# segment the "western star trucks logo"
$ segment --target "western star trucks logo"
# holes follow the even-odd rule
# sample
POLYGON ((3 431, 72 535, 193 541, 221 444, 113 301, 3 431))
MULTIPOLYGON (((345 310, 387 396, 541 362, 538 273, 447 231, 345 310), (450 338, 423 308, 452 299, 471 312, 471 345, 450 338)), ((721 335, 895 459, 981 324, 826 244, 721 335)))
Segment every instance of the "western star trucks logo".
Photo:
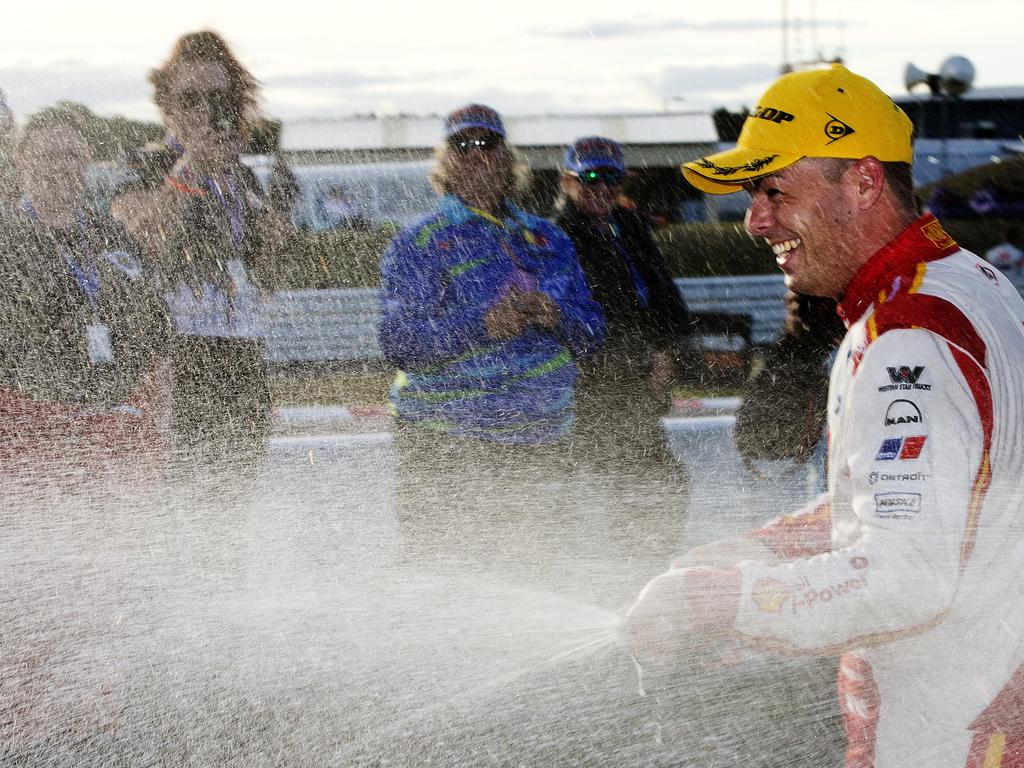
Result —
POLYGON ((885 392, 897 390, 922 390, 927 391, 931 390, 931 385, 919 382, 926 366, 914 366, 903 365, 898 367, 887 367, 887 372, 891 383, 878 387, 878 392, 885 392))

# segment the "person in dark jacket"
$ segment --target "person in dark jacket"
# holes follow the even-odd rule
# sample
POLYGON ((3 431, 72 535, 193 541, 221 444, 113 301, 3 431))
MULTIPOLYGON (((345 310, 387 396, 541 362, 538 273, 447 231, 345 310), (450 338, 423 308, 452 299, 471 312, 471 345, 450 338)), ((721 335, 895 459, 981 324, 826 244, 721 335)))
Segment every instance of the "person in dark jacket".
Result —
POLYGON ((757 365, 748 383, 743 403, 737 413, 735 438, 738 450, 743 457, 750 459, 807 461, 821 438, 825 423, 830 357, 842 340, 844 327, 836 311, 836 302, 832 299, 787 292, 787 318, 782 337, 766 350, 763 361, 757 365))
POLYGON ((584 461, 621 469, 639 463, 677 469, 678 465, 667 449, 660 420, 670 405, 676 363, 690 344, 690 316, 648 226, 637 212, 623 204, 622 187, 627 172, 621 147, 610 138, 590 137, 579 139, 566 151, 561 179, 562 197, 556 223, 570 236, 575 246, 591 292, 606 316, 608 337, 598 353, 581 362, 581 378, 578 386, 575 443, 585 449, 584 461))
POLYGON ((643 562, 666 562, 677 549, 682 533, 689 484, 687 470, 670 452, 661 420, 670 405, 675 368, 690 346, 690 316, 646 223, 628 204, 621 191, 627 170, 620 145, 608 138, 590 137, 578 140, 566 150, 561 180, 560 213, 556 221, 574 243, 589 289, 606 317, 607 340, 592 356, 581 360, 576 402, 576 420, 572 435, 572 458, 580 476, 579 493, 589 494, 589 507, 606 506, 612 537, 621 561, 631 563, 639 574, 643 562))
POLYGON ((253 471, 263 463, 269 438, 271 405, 262 316, 263 297, 275 281, 276 262, 291 229, 286 217, 272 207, 252 171, 239 159, 257 118, 258 83, 217 33, 207 30, 181 36, 167 61, 150 75, 154 99, 182 154, 161 184, 131 206, 118 206, 127 227, 144 244, 146 256, 155 266, 173 325, 173 410, 175 469, 186 480, 216 468, 229 478, 235 470, 253 471))
POLYGON ((737 411, 734 437, 737 449, 749 469, 757 470, 752 462, 756 460, 782 461, 791 460, 799 464, 810 462, 815 472, 815 491, 824 491, 825 471, 824 450, 829 376, 833 357, 846 330, 836 311, 836 300, 791 292, 786 295, 787 319, 781 338, 767 349, 748 381, 741 406, 737 411))
POLYGON ((166 394, 167 316, 138 256, 138 245, 110 218, 90 210, 87 201, 86 170, 92 156, 79 113, 64 107, 48 107, 29 117, 18 140, 14 157, 23 194, 16 207, 0 212, 0 281, 7 298, 0 306, 0 477, 42 474, 46 483, 120 477, 158 478, 166 463, 167 431, 160 405, 166 394))

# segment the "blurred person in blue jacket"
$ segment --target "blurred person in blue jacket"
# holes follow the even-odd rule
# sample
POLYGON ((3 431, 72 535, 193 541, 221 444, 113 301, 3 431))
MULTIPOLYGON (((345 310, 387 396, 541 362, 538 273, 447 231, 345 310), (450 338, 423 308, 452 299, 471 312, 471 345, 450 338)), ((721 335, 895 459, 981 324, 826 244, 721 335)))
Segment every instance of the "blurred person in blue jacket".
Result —
MULTIPOLYGON (((431 181, 442 196, 436 211, 396 236, 381 264, 382 317, 379 338, 384 355, 399 370, 390 394, 395 417, 398 484, 409 483, 416 509, 445 521, 431 506, 466 511, 478 504, 497 516, 496 505, 532 487, 535 478, 556 479, 569 471, 561 441, 569 434, 573 420, 573 392, 578 376, 576 360, 601 345, 606 330, 600 307, 592 300, 570 239, 552 223, 523 211, 510 199, 529 177, 509 144, 501 117, 490 107, 470 105, 452 112, 445 121, 445 143, 437 150, 437 165, 431 181), (443 477, 443 495, 431 498, 426 478, 443 477)), ((456 526, 433 533, 447 539, 456 526)), ((534 493, 530 508, 535 512, 541 507, 534 493)))

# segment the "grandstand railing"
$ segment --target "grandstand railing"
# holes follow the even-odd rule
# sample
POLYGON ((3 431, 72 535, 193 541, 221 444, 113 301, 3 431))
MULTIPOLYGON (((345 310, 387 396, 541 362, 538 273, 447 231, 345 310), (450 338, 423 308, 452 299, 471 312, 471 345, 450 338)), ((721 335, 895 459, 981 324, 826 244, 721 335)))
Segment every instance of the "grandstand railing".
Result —
MULTIPOLYGON (((264 313, 267 331, 267 360, 275 364, 346 362, 377 360, 382 356, 377 340, 379 316, 378 290, 371 288, 282 291, 274 294, 265 307, 264 313)), ((740 277, 684 278, 676 281, 688 306, 698 319, 698 333, 704 346, 714 348, 732 344, 720 321, 724 317, 737 317, 749 324, 748 345, 763 346, 779 337, 785 316, 783 276, 779 274, 740 277), (701 327, 702 319, 708 321, 706 327, 701 327)))

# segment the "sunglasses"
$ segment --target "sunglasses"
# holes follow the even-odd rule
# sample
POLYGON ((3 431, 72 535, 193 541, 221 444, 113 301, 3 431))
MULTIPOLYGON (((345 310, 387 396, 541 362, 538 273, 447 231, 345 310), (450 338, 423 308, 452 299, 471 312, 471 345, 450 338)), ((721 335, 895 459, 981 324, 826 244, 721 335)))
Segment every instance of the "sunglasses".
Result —
POLYGON ((475 150, 485 152, 493 151, 503 144, 503 139, 496 135, 487 135, 469 138, 467 137, 455 136, 448 139, 448 144, 452 149, 461 154, 467 154, 475 150))
POLYGON ((579 180, 584 186, 591 186, 603 183, 609 187, 616 187, 621 186, 624 181, 624 174, 618 170, 610 169, 593 169, 584 172, 571 174, 579 180))
POLYGON ((218 131, 223 131, 237 128, 241 121, 240 109, 234 97, 229 91, 221 89, 206 90, 186 89, 174 94, 174 102, 181 110, 194 110, 202 105, 206 106, 211 126, 218 131))

